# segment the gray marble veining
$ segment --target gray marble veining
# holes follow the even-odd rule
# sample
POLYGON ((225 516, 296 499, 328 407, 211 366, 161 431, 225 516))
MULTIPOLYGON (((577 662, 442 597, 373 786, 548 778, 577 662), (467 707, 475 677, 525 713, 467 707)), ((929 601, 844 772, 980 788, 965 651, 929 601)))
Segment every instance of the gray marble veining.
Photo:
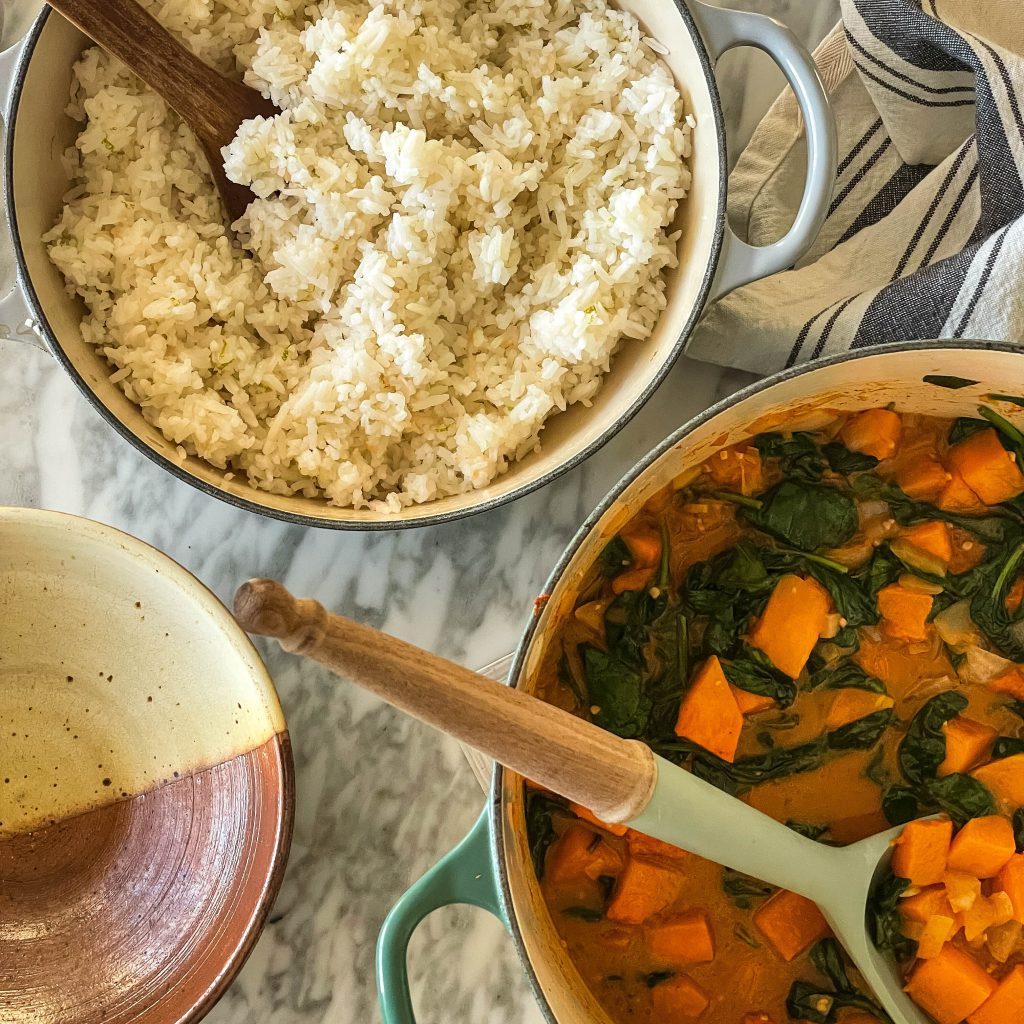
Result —
MULTIPOLYGON (((0 342, 0 503, 57 509, 99 519, 143 538, 184 564, 227 601, 239 582, 252 575, 276 576, 297 592, 466 664, 481 666, 510 651, 558 554, 602 495, 640 456, 686 419, 747 381, 747 376, 682 359, 653 399, 621 434, 582 467, 511 506, 446 526, 400 532, 360 534, 298 529, 234 509, 168 476, 111 431, 46 354, 26 346, 0 342)), ((211 1024, 342 1024, 378 1020, 372 959, 378 927, 397 896, 465 833, 483 804, 483 796, 457 745, 267 643, 260 646, 281 694, 293 738, 298 774, 298 803, 294 846, 285 884, 265 934, 235 985, 208 1018, 211 1024)), ((421 1024, 522 1024, 541 1020, 510 945, 499 926, 481 911, 449 910, 434 915, 416 934, 410 957, 421 1024)), ((759 58, 729 56, 720 73, 734 157, 779 84, 778 74, 759 58)), ((835 5, 814 0, 752 0, 747 5, 788 21, 811 44, 835 21, 835 5)), ((11 259, 0 242, 0 293, 11 259)))

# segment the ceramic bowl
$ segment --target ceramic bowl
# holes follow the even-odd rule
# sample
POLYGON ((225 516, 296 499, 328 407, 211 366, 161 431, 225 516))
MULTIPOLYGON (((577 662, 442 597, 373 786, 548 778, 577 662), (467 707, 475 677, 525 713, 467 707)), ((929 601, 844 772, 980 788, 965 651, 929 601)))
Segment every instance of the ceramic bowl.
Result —
POLYGON ((293 770, 288 735, 273 685, 254 647, 217 599, 180 566, 136 539, 87 520, 49 512, 0 508, 0 1020, 7 1024, 189 1024, 202 1018, 228 986, 253 947, 281 882, 290 840, 293 809, 293 770))
POLYGON ((103 417, 129 441, 171 473, 206 492, 240 507, 299 524, 352 529, 392 528, 440 522, 494 507, 544 484, 583 460, 621 428, 650 396, 676 359, 706 303, 743 283, 789 267, 809 248, 824 218, 831 195, 836 162, 835 127, 812 59, 789 31, 767 17, 707 6, 695 0, 651 4, 645 0, 621 0, 620 6, 638 15, 649 35, 660 41, 695 121, 692 193, 679 211, 678 226, 683 230, 679 266, 668 278, 668 304, 651 338, 643 344, 623 346, 600 393, 590 407, 576 406, 550 420, 543 432, 542 447, 481 490, 407 508, 397 515, 332 507, 322 500, 271 495, 194 457, 184 459, 110 379, 111 368, 99 352, 81 338, 80 324, 85 308, 67 295, 63 280, 48 258, 41 237, 55 222, 68 181, 61 157, 80 129, 64 114, 73 64, 89 41, 56 13, 45 9, 17 53, 5 55, 0 64, 15 64, 7 105, 6 204, 19 267, 20 293, 16 290, 0 308, 0 323, 14 325, 31 316, 48 348, 103 417), (796 221, 785 237, 769 247, 752 248, 733 236, 726 223, 727 152, 722 106, 714 76, 714 64, 724 51, 740 45, 754 45, 770 53, 793 84, 807 125, 809 179, 796 221))
MULTIPOLYGON (((649 454, 615 487, 580 530, 553 571, 544 591, 550 597, 530 620, 509 675, 510 684, 531 693, 548 645, 558 640, 557 625, 572 612, 584 575, 603 549, 651 496, 720 450, 767 429, 810 427, 821 410, 851 411, 893 404, 900 411, 948 417, 975 416, 980 399, 991 393, 1024 394, 1024 356, 1020 348, 991 342, 907 342, 821 361, 779 374, 744 390, 690 421, 649 454)), ((378 945, 378 975, 384 1024, 414 1024, 405 959, 409 939, 418 922, 438 906, 466 902, 489 910, 501 919, 511 934, 545 1019, 552 1024, 609 1024, 609 1019, 582 981, 552 923, 533 870, 525 826, 522 779, 500 767, 494 773, 487 807, 465 840, 403 896, 386 921, 378 945)), ((999 409, 1016 423, 1022 420, 1021 410, 1006 403, 999 409)))

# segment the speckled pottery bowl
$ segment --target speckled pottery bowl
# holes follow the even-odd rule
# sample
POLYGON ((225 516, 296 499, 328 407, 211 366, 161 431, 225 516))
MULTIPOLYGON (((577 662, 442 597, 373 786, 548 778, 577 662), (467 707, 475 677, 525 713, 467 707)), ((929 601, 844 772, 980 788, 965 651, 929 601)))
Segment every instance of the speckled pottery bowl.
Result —
MULTIPOLYGON (((1018 346, 985 342, 915 342, 894 344, 824 360, 784 372, 741 391, 691 420, 650 453, 614 488, 578 532, 544 586, 548 598, 530 619, 509 675, 509 684, 532 693, 551 644, 560 642, 558 624, 571 614, 584 576, 607 544, 651 497, 720 450, 770 428, 811 429, 839 413, 894 404, 899 411, 946 417, 973 416, 987 394, 1024 394, 1024 351, 1018 346)), ((406 965, 407 944, 418 923, 436 908, 453 903, 473 904, 493 912, 509 930, 545 1019, 552 1024, 609 1024, 609 1018, 579 975, 551 919, 534 872, 527 838, 521 778, 499 766, 494 773, 488 805, 467 837, 403 896, 384 923, 378 946, 378 978, 384 1024, 415 1024, 406 965)), ((1022 410, 1005 402, 999 410, 1019 424, 1022 410)))
POLYGON ((584 460, 621 428, 655 390, 683 348, 704 306, 733 288, 791 266, 813 242, 830 202, 836 162, 835 127, 812 58, 788 30, 765 16, 711 7, 696 0, 656 3, 641 0, 620 0, 619 6, 637 15, 650 36, 659 41, 695 120, 692 190, 679 212, 677 226, 682 229, 678 268, 668 275, 667 307, 649 341, 623 347, 592 406, 578 405, 552 418, 543 430, 542 446, 482 489, 389 513, 332 507, 320 499, 273 495, 196 457, 184 458, 110 379, 111 368, 98 351, 83 340, 80 327, 85 308, 67 295, 62 277, 49 260, 41 238, 55 222, 68 181, 61 156, 79 130, 65 114, 72 66, 89 41, 66 21, 46 7, 18 51, 0 55, 0 81, 11 72, 7 98, 0 83, 0 99, 10 129, 6 139, 5 200, 18 263, 20 288, 0 303, 0 322, 13 326, 31 318, 47 348, 104 418, 132 444, 175 476, 238 507, 303 525, 355 529, 397 528, 446 521, 491 508, 537 488, 584 460), (773 57, 794 87, 807 128, 808 172, 806 189, 793 228, 777 243, 758 249, 741 242, 728 227, 726 217, 727 152, 722 106, 714 76, 714 64, 725 51, 744 44, 764 49, 773 57))
POLYGON ((287 731, 273 685, 255 649, 216 597, 176 563, 138 540, 95 522, 50 512, 0 508, 0 1020, 7 1024, 181 1024, 199 1021, 225 991, 255 943, 281 882, 291 835, 293 811, 293 768, 287 731))

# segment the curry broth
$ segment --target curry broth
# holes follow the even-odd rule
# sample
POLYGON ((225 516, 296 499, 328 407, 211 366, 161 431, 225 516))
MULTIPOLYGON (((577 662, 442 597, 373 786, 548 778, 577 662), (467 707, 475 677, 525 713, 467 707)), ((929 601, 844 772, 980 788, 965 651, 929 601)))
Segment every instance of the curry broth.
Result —
MULTIPOLYGON (((890 828, 882 797, 905 786, 899 751, 913 718, 935 695, 955 690, 968 699, 960 714, 1010 739, 1024 736, 1021 708, 964 669, 966 643, 950 642, 949 607, 964 604, 959 592, 999 556, 974 525, 995 515, 1024 524, 1024 514, 1003 502, 993 512, 950 469, 950 430, 980 434, 989 424, 958 428, 946 419, 900 415, 895 442, 872 456, 858 416, 841 416, 813 434, 762 436, 713 456, 683 487, 668 487, 649 501, 593 566, 539 673, 538 696, 622 734, 646 740, 657 752, 691 768, 701 762, 716 785, 744 764, 823 742, 821 738, 842 731, 843 744, 824 753, 813 766, 740 787, 736 795, 771 816, 827 843, 846 844, 890 828), (715 608, 714 583, 695 590, 694 579, 718 556, 735 562, 744 543, 768 561, 781 561, 777 582, 795 575, 827 594, 828 614, 806 666, 798 670, 790 693, 777 666, 760 651, 753 663, 787 698, 747 712, 734 747, 722 758, 678 729, 689 697, 714 660, 739 703, 736 664, 751 658, 758 625, 768 614, 769 593, 753 605, 739 587, 735 604, 742 616, 731 636, 717 637, 715 615, 730 616, 729 609, 703 614, 699 600, 715 608), (833 547, 794 543, 763 514, 787 480, 812 490, 835 489, 855 504, 856 522, 833 547), (896 625, 873 607, 873 620, 850 625, 837 602, 843 583, 853 581, 881 607, 883 590, 916 609, 930 598, 928 621, 896 625), (611 664, 621 679, 639 685, 640 699, 657 689, 645 731, 595 698, 597 669, 607 690, 611 664), (941 566, 928 551, 918 557, 908 545, 915 526, 932 521, 949 549, 941 566), (665 734, 665 682, 674 670, 679 677, 671 709, 678 741, 665 734), (629 620, 644 599, 664 609, 644 633, 629 620), (864 703, 865 712, 843 721, 849 701, 864 703), (884 585, 870 591, 877 564, 885 570, 884 585), (675 669, 663 652, 676 643, 675 669), (832 683, 844 674, 858 680, 847 686, 832 683), (930 472, 935 494, 921 493, 930 472), (663 626, 675 610, 682 622, 663 626)), ((771 888, 751 896, 727 892, 736 877, 717 865, 646 843, 634 850, 635 833, 614 835, 585 812, 549 802, 547 817, 533 815, 531 841, 539 855, 543 896, 576 968, 614 1022, 698 1020, 703 1024, 778 1024, 801 1019, 799 1003, 786 1007, 795 983, 823 986, 823 976, 805 947, 787 961, 754 920, 771 888), (637 921, 612 920, 623 884, 621 865, 640 859, 659 864, 679 877, 679 895, 637 921), (652 951, 652 931, 702 911, 713 934, 714 958, 708 963, 652 951), (575 876, 566 854, 584 828, 593 836, 585 856, 601 854, 603 867, 575 876)), ((959 932, 950 942, 965 949, 996 978, 1024 960, 1024 941, 997 956, 959 932)), ((821 1018, 829 1024, 867 1024, 878 1019, 869 1003, 828 1007, 821 1018)), ((982 636, 974 646, 1001 654, 998 643, 982 636)), ((1024 493, 1024 479, 1008 451, 1009 461, 1024 493)), ((996 798, 997 811, 1008 814, 1015 809, 996 798)), ((1014 580, 999 582, 1011 600, 1014 580)), ((896 417, 877 411, 890 430, 896 417)), ((712 746, 728 741, 709 733, 712 746)))

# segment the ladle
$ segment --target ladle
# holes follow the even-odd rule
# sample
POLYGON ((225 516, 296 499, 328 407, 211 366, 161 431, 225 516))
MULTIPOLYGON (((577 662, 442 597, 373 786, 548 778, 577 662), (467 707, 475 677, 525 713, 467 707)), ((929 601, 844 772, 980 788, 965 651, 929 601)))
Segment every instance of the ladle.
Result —
POLYGON ((374 693, 393 706, 483 752, 514 771, 587 808, 605 822, 623 824, 695 854, 809 898, 819 906, 832 929, 895 1024, 929 1024, 929 1020, 905 993, 898 966, 875 948, 868 930, 867 901, 877 876, 888 868, 891 845, 901 827, 842 848, 827 847, 804 837, 659 756, 639 741, 622 739, 560 709, 367 626, 328 612, 316 601, 295 599, 282 585, 270 580, 249 580, 235 594, 235 617, 247 632, 276 638, 285 650, 309 657, 374 693))

